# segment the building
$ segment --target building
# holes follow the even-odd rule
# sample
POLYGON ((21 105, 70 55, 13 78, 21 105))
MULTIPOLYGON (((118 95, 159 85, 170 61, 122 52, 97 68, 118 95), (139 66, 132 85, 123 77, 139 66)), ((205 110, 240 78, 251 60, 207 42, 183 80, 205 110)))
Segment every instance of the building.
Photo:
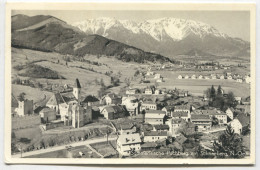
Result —
POLYGON ((227 76, 228 81, 229 80, 233 80, 233 78, 230 74, 229 76, 227 76))
POLYGON ((245 78, 244 78, 246 83, 251 83, 251 79, 249 75, 246 75, 245 78))
POLYGON ((88 97, 84 97, 86 98, 81 102, 87 105, 88 106, 99 106, 100 104, 99 98, 98 100, 95 96, 91 95, 86 96, 88 97))
POLYGON ((189 76, 187 75, 186 74, 184 78, 186 79, 189 79, 189 76))
POLYGON ((200 75, 199 74, 198 79, 203 79, 203 77, 204 76, 200 75))
POLYGON ((144 142, 155 142, 159 140, 166 139, 167 139, 168 135, 167 136, 167 131, 148 131, 144 132, 144 142))
POLYGON ((130 97, 123 97, 122 100, 122 105, 124 105, 126 109, 130 114, 131 115, 138 115, 140 112, 140 106, 137 98, 133 96, 128 96, 130 97))
POLYGON ((172 105, 168 105, 164 107, 163 106, 162 111, 165 111, 167 116, 171 116, 173 111, 174 111, 174 106, 172 105))
POLYGON ((210 80, 209 76, 204 76, 204 78, 208 80, 209 78, 210 80))
POLYGON ((243 82, 243 80, 239 78, 236 80, 236 82, 241 83, 243 82))
POLYGON ((166 123, 169 127, 169 133, 168 131, 169 136, 176 137, 180 135, 181 133, 180 129, 181 131, 184 127, 184 129, 188 134, 192 134, 195 130, 195 127, 193 123, 191 122, 186 122, 185 120, 181 119, 169 119, 166 123))
POLYGON ((233 120, 234 116, 234 109, 232 108, 228 108, 225 112, 227 116, 230 120, 233 120))
POLYGON ((51 121, 56 120, 56 116, 57 112, 53 109, 49 108, 43 108, 39 113, 39 114, 41 118, 41 122, 43 123, 47 123, 51 121))
POLYGON ((219 125, 223 125, 227 124, 227 114, 219 110, 213 109, 214 110, 207 109, 209 110, 196 110, 192 113, 195 114, 204 115, 208 115, 212 121, 213 117, 214 117, 218 119, 219 125))
POLYGON ((250 96, 247 97, 242 99, 242 104, 245 105, 250 105, 251 101, 251 100, 250 96))
POLYGON ((33 100, 30 100, 27 99, 23 100, 18 100, 18 106, 15 110, 18 116, 32 115, 34 113, 33 106, 33 100))
POLYGON ((154 92, 155 95, 157 95, 161 94, 161 90, 160 89, 156 89, 154 92))
POLYGON ((148 123, 153 125, 156 124, 164 124, 165 112, 160 110, 147 110, 145 114, 145 123, 148 123))
POLYGON ((157 125, 153 125, 153 131, 169 131, 169 126, 166 124, 155 124, 157 125))
POLYGON ((192 79, 196 79, 197 78, 196 75, 192 75, 191 78, 192 79))
POLYGON ((223 75, 222 74, 219 78, 223 80, 224 78, 225 80, 225 76, 223 75))
POLYGON ((180 75, 179 74, 178 79, 183 79, 182 75, 180 75))
POLYGON ((120 135, 132 134, 136 133, 136 126, 135 126, 131 123, 125 123, 127 124, 123 124, 119 125, 119 127, 117 129, 120 135))
POLYGON ((162 76, 158 73, 156 73, 154 77, 154 79, 160 79, 161 77, 162 76))
POLYGON ((190 121, 190 115, 191 117, 190 112, 179 111, 177 112, 174 111, 172 114, 172 119, 182 119, 186 121, 190 121))
POLYGON ((111 106, 107 106, 100 110, 100 113, 107 119, 111 120, 125 117, 127 113, 125 109, 124 110, 123 106, 115 105, 109 105, 111 106))
POLYGON ((163 82, 163 78, 160 78, 155 81, 157 82, 160 83, 158 82, 163 82))
POLYGON ((242 125, 238 119, 237 118, 233 119, 230 123, 229 121, 229 124, 234 131, 234 133, 241 134, 242 130, 242 125))
POLYGON ((120 154, 124 156, 128 156, 132 155, 136 153, 140 153, 141 147, 141 139, 139 134, 137 133, 133 133, 135 134, 119 135, 119 136, 117 140, 117 150, 120 154))
POLYGON ((191 114, 191 122, 193 122, 195 126, 195 131, 201 132, 204 131, 211 129, 212 120, 211 120, 209 115, 197 114, 191 114))
POLYGON ((141 110, 157 110, 157 107, 156 103, 155 103, 151 101, 144 101, 141 105, 141 110))
POLYGON ((239 104, 241 104, 242 100, 242 97, 234 97, 236 102, 239 104))
POLYGON ((59 105, 63 103, 65 103, 65 101, 61 95, 61 93, 55 93, 48 101, 46 104, 46 106, 53 109, 57 112, 60 113, 59 105))
POLYGON ((188 95, 188 91, 178 91, 178 97, 187 97, 188 95))
POLYGON ((122 103, 122 101, 121 97, 120 97, 113 93, 112 93, 105 95, 101 100, 101 102, 105 104, 106 105, 118 105, 122 103))
POLYGON ((153 93, 153 92, 152 88, 148 87, 147 87, 144 92, 144 93, 148 95, 152 95, 153 93))
POLYGON ((127 96, 128 95, 132 95, 137 93, 137 89, 129 89, 127 90, 126 91, 127 96))
POLYGON ((176 105, 174 108, 174 112, 188 112, 186 113, 190 114, 190 111, 191 109, 189 105, 176 105))

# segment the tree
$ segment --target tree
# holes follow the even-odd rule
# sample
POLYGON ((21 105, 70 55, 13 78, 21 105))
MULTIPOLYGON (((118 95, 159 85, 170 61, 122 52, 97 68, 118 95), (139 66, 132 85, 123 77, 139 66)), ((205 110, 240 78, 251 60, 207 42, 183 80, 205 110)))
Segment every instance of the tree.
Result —
POLYGON ((239 158, 243 158, 245 155, 245 147, 243 146, 242 139, 240 135, 236 133, 234 133, 234 131, 230 125, 228 125, 226 131, 225 129, 224 133, 219 136, 218 141, 219 142, 215 141, 213 145, 214 147, 214 151, 217 155, 219 157, 226 158, 224 157, 239 158))
POLYGON ((18 98, 19 101, 24 101, 25 99, 25 95, 27 95, 23 92, 19 94, 17 98, 18 98))
POLYGON ((125 82, 128 88, 130 86, 131 82, 129 78, 125 78, 125 82))
POLYGON ((140 73, 139 69, 138 71, 137 69, 134 75, 135 77, 139 75, 140 73))
POLYGON ((210 97, 212 101, 215 99, 216 95, 216 91, 213 85, 212 86, 210 90, 210 97))
POLYGON ((100 83, 101 87, 104 88, 105 86, 103 78, 101 78, 100 83))
POLYGON ((219 124, 219 120, 214 116, 212 118, 212 126, 218 125, 219 124))
POLYGON ((222 96, 222 89, 220 85, 219 84, 217 91, 217 96, 222 96))

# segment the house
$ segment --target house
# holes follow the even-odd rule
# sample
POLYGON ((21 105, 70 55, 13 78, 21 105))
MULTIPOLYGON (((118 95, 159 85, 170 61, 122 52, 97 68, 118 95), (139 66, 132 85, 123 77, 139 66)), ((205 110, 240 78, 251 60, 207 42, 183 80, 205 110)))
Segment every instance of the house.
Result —
POLYGON ((247 97, 242 99, 242 104, 245 105, 250 105, 251 101, 250 96, 247 97))
POLYGON ((241 134, 242 130, 242 125, 238 119, 237 118, 233 119, 230 123, 229 121, 229 124, 234 131, 234 133, 241 134))
POLYGON ((186 113, 190 114, 190 111, 191 109, 189 105, 176 105, 174 108, 174 112, 188 112, 186 113))
POLYGON ((188 91, 179 91, 178 93, 178 97, 187 97, 188 95, 188 91))
POLYGON ((86 98, 81 102, 87 105, 88 106, 99 106, 100 104, 99 98, 98 100, 95 96, 91 95, 86 96, 88 97, 84 97, 86 98))
POLYGON ((147 71, 146 75, 149 76, 154 75, 154 72, 150 71, 147 71))
POLYGON ((157 110, 157 107, 156 103, 155 103, 151 101, 144 101, 141 105, 141 110, 157 110))
POLYGON ((57 112, 53 109, 49 108, 43 108, 39 113, 39 114, 41 118, 41 122, 43 123, 47 123, 51 121, 56 120, 56 116, 57 112))
POLYGON ((186 74, 184 78, 186 79, 189 79, 189 76, 187 75, 186 74))
POLYGON ((233 120, 234 116, 234 109, 232 108, 228 108, 225 112, 229 119, 233 120))
POLYGON ((234 78, 230 75, 228 76, 227 77, 228 80, 232 80, 234 78))
POLYGON ((117 140, 117 150, 120 154, 124 156, 128 156, 132 155, 136 153, 140 153, 141 147, 141 139, 139 134, 137 133, 133 133, 135 134, 131 134, 119 135, 119 136, 117 140))
POLYGON ((152 88, 148 87, 147 87, 144 92, 145 94, 149 95, 153 94, 153 92, 152 88))
POLYGON ((164 124, 165 112, 160 110, 147 110, 145 114, 145 123, 148 123, 153 125, 156 124, 164 124))
POLYGON ((127 113, 123 106, 117 105, 109 105, 111 106, 106 106, 102 109, 100 111, 101 114, 107 119, 111 120, 125 117, 127 113))
POLYGON ((50 108, 55 109, 56 112, 60 113, 59 106, 60 104, 65 103, 65 101, 62 96, 61 93, 55 93, 48 101, 46 104, 46 106, 50 108))
POLYGON ((122 100, 122 105, 124 105, 126 109, 130 114, 131 115, 138 115, 140 113, 140 109, 139 105, 140 106, 137 98, 133 96, 128 96, 130 97, 123 97, 122 100))
POLYGON ((217 79, 217 76, 215 75, 211 75, 211 79, 217 79))
POLYGON ((156 73, 154 77, 154 79, 160 79, 161 77, 162 76, 158 73, 156 73))
POLYGON ((204 76, 200 75, 199 74, 198 79, 203 79, 203 77, 204 76))
POLYGON ((225 80, 225 76, 223 75, 222 74, 219 78, 223 80, 224 78, 225 80))
POLYGON ((135 126, 131 123, 127 123, 123 124, 120 124, 118 128, 117 129, 120 135, 132 134, 136 133, 136 126, 135 126))
POLYGON ((192 113, 194 114, 203 115, 207 115, 211 118, 209 119, 213 119, 213 117, 217 118, 219 123, 219 125, 223 125, 227 124, 227 114, 221 111, 215 109, 211 110, 209 109, 207 110, 196 110, 192 113))
POLYGON ((120 97, 113 93, 112 93, 105 95, 101 100, 101 102, 105 104, 106 105, 118 105, 122 103, 122 101, 121 97, 120 97))
POLYGON ((169 127, 169 135, 173 137, 175 137, 179 135, 180 134, 179 129, 181 126, 181 125, 186 123, 187 122, 183 119, 168 119, 170 120, 166 121, 166 123, 169 127))
POLYGON ((227 76, 231 76, 233 74, 231 72, 227 72, 226 75, 227 76))
POLYGON ((156 89, 154 93, 156 95, 157 95, 161 94, 161 90, 160 89, 156 89))
POLYGON ((163 78, 160 78, 155 81, 157 82, 163 82, 163 78))
POLYGON ((192 79, 196 79, 196 75, 192 75, 191 78, 192 79))
POLYGON ((251 83, 251 77, 248 75, 246 75, 245 78, 244 78, 246 83, 251 83))
POLYGON ((234 97, 236 102, 239 104, 241 104, 242 98, 243 97, 237 97, 239 96, 235 97, 234 97))
POLYGON ((148 131, 144 132, 144 142, 155 142, 159 140, 166 139, 167 139, 168 135, 167 136, 167 131, 148 131))
POLYGON ((211 119, 209 115, 197 114, 191 114, 191 122, 193 122, 195 126, 195 131, 201 132, 204 131, 211 129, 212 120, 211 119))
POLYGON ((182 119, 186 121, 189 121, 190 119, 190 115, 191 117, 190 112, 179 111, 177 112, 174 111, 172 114, 172 119, 182 119))
POLYGON ((127 91, 126 89, 126 94, 129 95, 136 94, 137 93, 137 89, 128 89, 127 91))
POLYGON ((169 126, 166 124, 155 124, 157 125, 153 125, 153 131, 169 131, 169 126))
POLYGON ((163 106, 162 111, 165 111, 167 116, 171 116, 173 111, 174 111, 174 106, 172 105, 168 105, 164 107, 163 106))
POLYGON ((236 82, 241 83, 243 82, 243 80, 239 78, 236 80, 236 82))
POLYGON ((204 76, 205 79, 210 79, 209 76, 204 76))
POLYGON ((15 110, 18 116, 22 116, 35 114, 34 113, 33 106, 33 100, 23 99, 25 100, 18 100, 18 106, 15 110))
POLYGON ((182 75, 180 75, 179 74, 178 79, 183 79, 182 75))

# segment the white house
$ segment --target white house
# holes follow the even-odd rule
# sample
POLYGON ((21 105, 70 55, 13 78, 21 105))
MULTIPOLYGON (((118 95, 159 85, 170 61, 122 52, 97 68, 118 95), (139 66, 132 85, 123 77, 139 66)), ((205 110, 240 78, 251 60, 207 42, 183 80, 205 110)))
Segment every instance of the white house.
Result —
POLYGON ((153 94, 153 90, 152 89, 147 87, 145 90, 145 94, 149 95, 153 94))
POLYGON ((239 78, 239 79, 236 80, 236 82, 241 83, 243 82, 243 80, 239 78))
POLYGON ((192 75, 191 78, 192 79, 196 79, 196 75, 192 75))
POLYGON ((234 133, 241 134, 242 130, 242 125, 238 119, 234 119, 230 122, 229 123, 229 124, 234 131, 234 133))
POLYGON ((185 75, 185 79, 189 79, 189 76, 187 75, 185 75))
POLYGON ((238 104, 241 104, 242 98, 243 97, 233 97, 236 99, 234 100, 238 102, 238 104))
POLYGON ((246 75, 248 76, 245 76, 245 82, 247 83, 251 83, 251 80, 250 76, 246 75))
POLYGON ((179 74, 178 79, 183 79, 182 75, 180 75, 179 74))
POLYGON ((122 105, 124 105, 125 106, 127 111, 132 115, 136 115, 139 114, 139 104, 137 98, 133 96, 128 96, 130 97, 123 97, 122 100, 122 105))
POLYGON ((166 112, 159 110, 147 110, 145 114, 145 122, 151 124, 164 124, 164 120, 166 113, 166 112))
POLYGON ((163 78, 160 78, 155 81, 159 83, 160 81, 160 83, 163 82, 163 78))
POLYGON ((198 79, 203 79, 203 77, 204 76, 200 75, 199 74, 198 79))
POLYGON ((210 80, 209 76, 205 76, 204 78, 208 80, 209 78, 210 80))
POLYGON ((234 78, 230 75, 228 76, 227 77, 228 80, 232 80, 234 78))
POLYGON ((222 75, 221 74, 220 79, 224 80, 222 79, 225 79, 225 77, 226 76, 222 75))
POLYGON ((141 139, 139 134, 137 133, 132 134, 120 135, 119 136, 117 140, 117 150, 121 155, 125 156, 129 156, 136 153, 140 153, 141 148, 140 143, 141 145, 141 139))
POLYGON ((179 135, 179 130, 182 124, 186 123, 186 121, 182 119, 168 119, 170 120, 166 121, 166 125, 170 126, 169 127, 169 135, 173 137, 175 137, 179 135))
POLYGON ((151 101, 144 101, 141 105, 141 110, 157 110, 157 107, 156 103, 155 103, 151 101))
POLYGON ((148 131, 144 132, 144 142, 155 142, 159 140, 166 139, 167 139, 167 131, 148 131))
POLYGON ((154 79, 158 79, 162 77, 161 76, 159 73, 156 73, 154 77, 154 79))
POLYGON ((156 89, 154 93, 156 95, 157 95, 161 94, 161 90, 160 89, 156 89))

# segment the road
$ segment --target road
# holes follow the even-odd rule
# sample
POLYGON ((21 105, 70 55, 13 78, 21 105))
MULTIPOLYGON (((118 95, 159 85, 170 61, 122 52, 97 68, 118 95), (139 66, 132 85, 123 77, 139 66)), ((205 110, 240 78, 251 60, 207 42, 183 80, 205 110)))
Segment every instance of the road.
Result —
MULTIPOLYGON (((66 149, 65 146, 69 146, 67 145, 74 147, 83 145, 87 145, 87 146, 91 144, 96 143, 105 142, 107 139, 106 137, 101 137, 103 138, 96 138, 78 142, 64 145, 60 146, 51 147, 46 149, 44 149, 28 152, 22 153, 22 157, 25 157, 34 155, 41 154, 49 152, 57 151, 59 150, 66 149)), ((19 153, 11 156, 14 158, 21 158, 21 154, 19 153)), ((110 137, 108 138, 109 141, 116 140, 117 138, 117 136, 113 137, 110 137)))
POLYGON ((226 127, 222 127, 220 128, 212 129, 204 132, 202 133, 208 134, 209 133, 213 133, 226 130, 226 127))

